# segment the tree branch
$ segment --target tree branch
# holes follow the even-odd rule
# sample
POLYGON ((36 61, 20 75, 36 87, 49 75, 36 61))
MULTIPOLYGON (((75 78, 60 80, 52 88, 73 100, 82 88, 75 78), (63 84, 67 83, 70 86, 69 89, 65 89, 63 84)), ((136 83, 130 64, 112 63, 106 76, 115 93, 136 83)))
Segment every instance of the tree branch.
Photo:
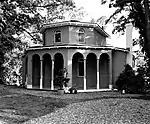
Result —
POLYGON ((31 33, 25 29, 24 28, 20 28, 27 33, 32 39, 32 40, 39 41, 32 35, 31 34, 31 33))
POLYGON ((122 11, 122 9, 117 9, 106 21, 106 25, 114 16, 122 11))

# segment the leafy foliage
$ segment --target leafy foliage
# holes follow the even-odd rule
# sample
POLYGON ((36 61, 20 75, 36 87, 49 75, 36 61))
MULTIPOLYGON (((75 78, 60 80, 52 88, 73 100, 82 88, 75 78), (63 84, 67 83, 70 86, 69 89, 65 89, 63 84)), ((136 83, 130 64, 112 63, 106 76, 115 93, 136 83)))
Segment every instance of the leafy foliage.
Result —
POLYGON ((140 93, 144 91, 145 81, 144 77, 145 75, 144 76, 145 73, 143 69, 145 68, 139 68, 137 72, 139 73, 136 76, 131 66, 127 64, 126 66, 125 64, 125 68, 124 70, 119 76, 116 82, 116 85, 119 91, 125 90, 126 92, 135 93, 141 92, 140 93))
POLYGON ((118 90, 122 90, 126 87, 126 83, 128 82, 126 82, 128 78, 130 78, 134 76, 134 74, 133 70, 131 66, 127 64, 126 66, 125 64, 125 69, 124 70, 119 76, 117 82, 116 80, 116 85, 118 89, 118 90))
POLYGON ((115 12, 114 12, 106 22, 108 23, 111 19, 111 22, 113 19, 113 23, 115 27, 113 31, 113 33, 118 33, 116 32, 123 33, 124 33, 125 27, 126 24, 130 22, 131 22, 136 29, 138 29, 139 33, 139 38, 134 39, 133 45, 139 44, 140 45, 142 49, 141 50, 144 54, 146 56, 145 59, 147 63, 147 72, 150 72, 150 65, 149 67, 150 59, 150 1, 148 0, 101 0, 101 3, 104 4, 107 2, 109 2, 109 7, 112 8, 116 8, 115 12))
POLYGON ((44 0, 3 0, 5 1, 0 1, 0 51, 0 82, 6 82, 6 78, 9 83, 15 76, 16 78, 16 74, 20 76, 20 71, 22 62, 21 60, 21 56, 23 55, 25 48, 29 47, 31 43, 32 44, 41 44, 42 42, 41 35, 40 37, 39 31, 43 23, 46 22, 46 15, 43 14, 43 12, 47 11, 50 7, 49 12, 50 16, 49 20, 52 22, 59 18, 58 14, 65 10, 70 9, 75 7, 73 2, 68 1, 56 0, 49 0, 49 4, 44 0), (10 80, 11 76, 13 76, 12 79, 11 78, 10 80))
POLYGON ((117 33, 118 32, 123 33, 125 29, 125 25, 130 22, 132 23, 135 28, 139 30, 140 37, 138 38, 140 39, 136 39, 136 43, 140 44, 143 48, 142 51, 147 53, 146 54, 150 59, 150 54, 148 50, 147 51, 147 46, 149 42, 150 42, 148 37, 150 37, 148 34, 147 36, 148 29, 147 31, 148 23, 149 23, 147 18, 150 18, 150 14, 149 7, 145 5, 148 5, 148 0, 114 0, 102 0, 101 3, 104 4, 107 2, 109 2, 109 7, 112 8, 112 7, 117 9, 115 11, 110 17, 107 21, 113 20, 115 27, 113 31, 113 33, 117 33))
POLYGON ((60 70, 59 71, 54 80, 54 84, 55 86, 59 86, 60 89, 63 89, 63 87, 67 87, 68 81, 69 83, 70 78, 67 77, 68 73, 66 68, 60 70))
POLYGON ((81 21, 83 18, 84 17, 88 14, 87 13, 84 9, 85 8, 82 7, 78 8, 71 9, 67 12, 68 14, 68 18, 70 18, 70 20, 76 20, 81 21))

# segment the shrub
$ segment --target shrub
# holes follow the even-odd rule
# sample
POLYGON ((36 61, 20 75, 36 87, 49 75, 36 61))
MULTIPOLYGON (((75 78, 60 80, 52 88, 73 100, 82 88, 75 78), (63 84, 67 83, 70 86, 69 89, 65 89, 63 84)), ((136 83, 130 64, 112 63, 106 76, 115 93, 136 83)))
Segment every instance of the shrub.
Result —
POLYGON ((116 82, 116 86, 119 91, 125 90, 126 92, 131 93, 136 93, 143 92, 144 84, 145 86, 144 82, 145 82, 142 70, 140 69, 137 70, 138 74, 136 76, 132 68, 128 63, 126 66, 125 64, 125 68, 124 70, 119 76, 116 82))
POLYGON ((67 87, 68 83, 70 79, 70 78, 67 77, 67 75, 68 73, 66 68, 62 69, 61 69, 56 76, 54 80, 54 84, 55 86, 59 86, 59 89, 63 89, 63 87, 67 87))
POLYGON ((125 90, 127 86, 126 87, 127 83, 127 80, 135 75, 133 70, 131 66, 128 64, 126 66, 125 64, 125 69, 124 70, 119 76, 116 82, 116 87, 117 87, 119 91, 124 90, 125 90))

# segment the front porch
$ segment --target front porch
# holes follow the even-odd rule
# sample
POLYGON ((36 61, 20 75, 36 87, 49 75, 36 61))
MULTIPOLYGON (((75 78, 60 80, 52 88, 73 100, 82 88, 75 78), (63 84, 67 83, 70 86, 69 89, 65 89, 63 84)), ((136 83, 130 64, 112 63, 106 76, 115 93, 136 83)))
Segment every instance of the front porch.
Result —
POLYGON ((68 85, 75 88, 80 92, 104 91, 105 91, 113 89, 112 88, 112 61, 111 50, 93 50, 73 49, 66 51, 62 49, 58 52, 53 52, 53 50, 46 51, 42 50, 42 54, 37 52, 38 51, 32 51, 32 54, 27 54, 26 58, 25 59, 25 77, 26 87, 29 89, 35 89, 56 90, 57 88, 54 84, 54 79, 60 69, 67 68, 68 72, 68 76, 70 79, 70 81, 68 85))

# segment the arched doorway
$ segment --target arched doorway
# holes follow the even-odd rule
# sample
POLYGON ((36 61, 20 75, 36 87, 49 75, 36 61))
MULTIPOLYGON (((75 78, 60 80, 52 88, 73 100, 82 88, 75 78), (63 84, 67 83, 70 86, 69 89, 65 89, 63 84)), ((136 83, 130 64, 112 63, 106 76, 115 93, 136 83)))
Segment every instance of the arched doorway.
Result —
POLYGON ((64 68, 64 62, 63 55, 60 53, 56 53, 54 56, 54 77, 57 75, 60 70, 64 68))
POLYGON ((97 58, 95 54, 94 53, 90 53, 87 55, 86 64, 86 75, 87 83, 86 81, 87 89, 96 89, 97 87, 97 58))
POLYGON ((51 69, 52 65, 51 56, 48 54, 44 54, 43 57, 43 88, 50 88, 51 86, 51 71, 52 67, 51 69))
POLYGON ((32 61, 32 86, 36 88, 39 88, 40 86, 40 56, 36 54, 34 56, 33 54, 32 61))
POLYGON ((99 86, 100 90, 102 88, 109 88, 109 58, 108 54, 104 53, 100 56, 100 59, 99 62, 100 60, 99 64, 100 70, 99 68, 100 72, 100 86, 99 84, 100 88, 99 86))
POLYGON ((72 86, 79 90, 83 90, 84 88, 84 58, 82 54, 80 53, 75 53, 72 58, 72 86))

